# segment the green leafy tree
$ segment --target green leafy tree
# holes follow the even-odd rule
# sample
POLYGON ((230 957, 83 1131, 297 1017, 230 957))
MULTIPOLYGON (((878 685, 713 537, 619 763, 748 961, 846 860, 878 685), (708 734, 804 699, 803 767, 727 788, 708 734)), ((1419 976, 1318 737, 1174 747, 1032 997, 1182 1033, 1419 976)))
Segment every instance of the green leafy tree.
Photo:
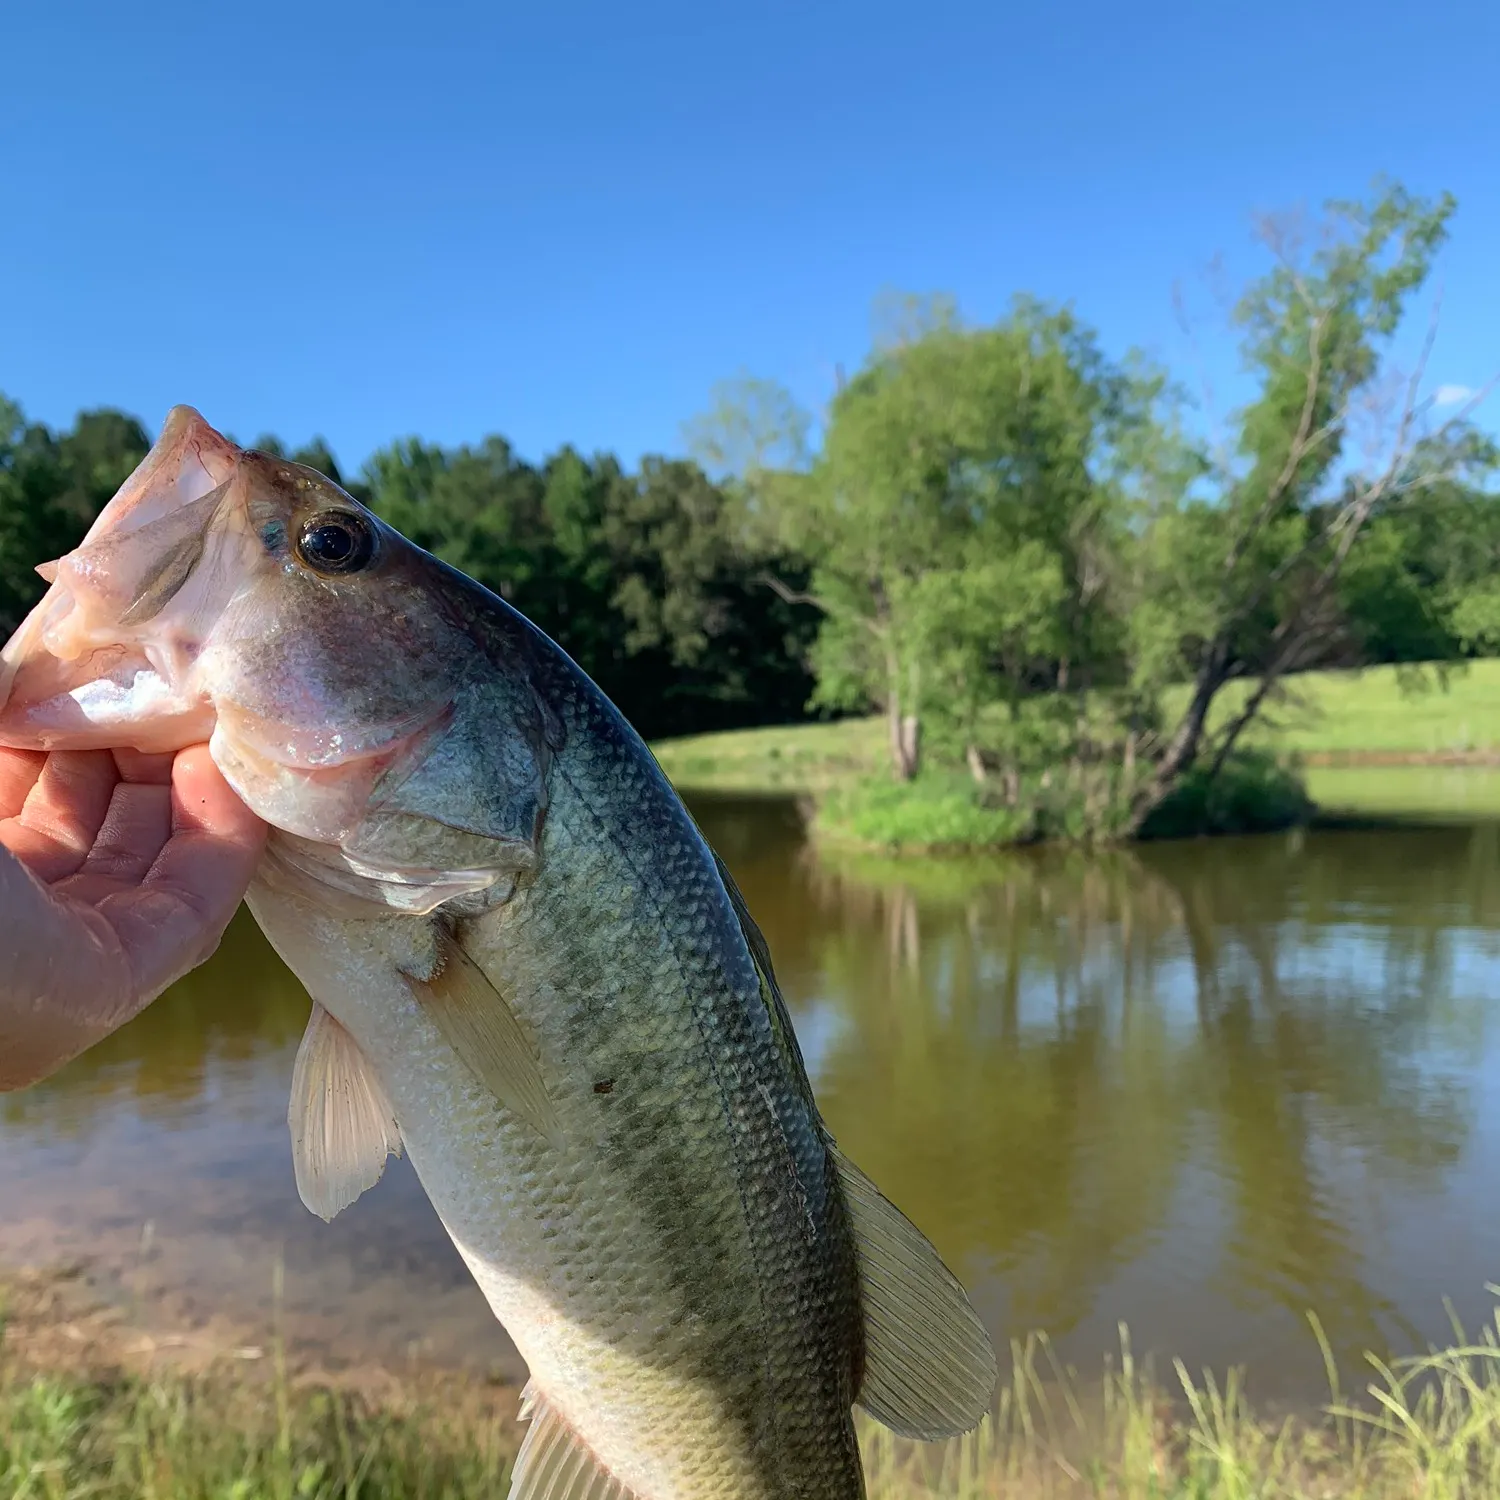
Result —
POLYGON ((562 645, 646 735, 680 733, 799 718, 812 684, 806 665, 812 612, 787 605, 756 583, 769 562, 752 544, 736 509, 696 464, 649 456, 633 475, 608 453, 590 458, 567 446, 537 468, 519 460, 505 440, 493 436, 477 446, 446 450, 411 439, 378 452, 366 468, 373 505, 404 533, 501 594, 562 645))
POLYGON ((1350 640, 1350 654, 1361 662, 1413 664, 1450 661, 1500 650, 1500 497, 1489 486, 1500 455, 1489 437, 1468 430, 1450 446, 1448 472, 1436 474, 1431 484, 1410 494, 1402 504, 1372 518, 1358 548, 1350 556, 1339 582, 1339 597, 1350 640))
POLYGON ((905 780, 920 769, 923 721, 932 722, 942 740, 967 739, 962 751, 979 773, 981 725, 986 709, 1058 688, 1082 692, 1123 674, 1123 632, 1111 613, 1109 585, 1115 539, 1127 522, 1127 472, 1165 386, 1157 376, 1112 365, 1071 312, 1019 298, 1007 318, 989 327, 967 327, 947 301, 908 299, 895 307, 894 331, 832 402, 817 455, 800 470, 767 468, 764 453, 795 451, 803 425, 789 417, 789 403, 751 385, 749 405, 737 411, 726 398, 697 431, 707 452, 741 455, 740 483, 754 515, 774 519, 780 539, 811 562, 811 586, 800 590, 772 580, 787 601, 813 604, 824 615, 814 652, 817 705, 832 711, 877 705, 887 718, 892 767, 905 780))
POLYGON ((1151 689, 1184 678, 1192 687, 1187 706, 1134 796, 1131 825, 1138 828, 1200 759, 1214 775, 1285 676, 1326 656, 1340 626, 1340 582, 1354 549, 1374 521, 1451 474, 1473 453, 1462 418, 1424 436, 1416 394, 1422 370, 1397 385, 1389 358, 1390 343, 1448 231, 1453 199, 1425 200, 1388 185, 1361 202, 1331 202, 1314 236, 1298 235, 1287 222, 1267 220, 1260 229, 1274 268, 1250 285, 1236 308, 1247 365, 1259 375, 1260 394, 1237 418, 1233 454, 1214 468, 1208 492, 1192 492, 1154 512, 1134 553, 1136 572, 1128 608, 1136 679, 1151 689), (1255 679, 1241 709, 1210 733, 1210 710, 1223 685, 1236 678, 1255 679))
POLYGON ((661 719, 680 728, 727 727, 754 722, 795 720, 814 686, 807 659, 817 622, 813 609, 786 601, 762 584, 767 571, 805 583, 798 561, 761 549, 734 498, 690 461, 647 456, 630 485, 613 491, 616 503, 600 528, 615 584, 611 600, 629 626, 625 644, 641 663, 654 662, 661 677, 661 719))
POLYGON ((27 423, 19 406, 0 395, 0 636, 8 635, 41 596, 45 586, 34 570, 38 563, 59 557, 77 546, 95 517, 148 450, 150 441, 138 421, 110 409, 81 413, 70 430, 57 435, 42 424, 27 423))

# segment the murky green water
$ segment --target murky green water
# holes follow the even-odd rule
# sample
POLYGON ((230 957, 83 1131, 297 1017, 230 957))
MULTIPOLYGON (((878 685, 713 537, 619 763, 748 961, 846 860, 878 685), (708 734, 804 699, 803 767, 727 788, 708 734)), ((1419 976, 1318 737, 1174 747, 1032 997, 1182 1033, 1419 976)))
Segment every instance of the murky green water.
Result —
MULTIPOLYGON (((1304 1315, 1316 1309, 1341 1352, 1414 1346, 1446 1336, 1445 1295, 1471 1327, 1489 1315, 1500 1263, 1500 829, 1487 822, 1162 845, 1095 858, 1046 852, 970 863, 811 860, 789 803, 726 798, 694 804, 768 936, 824 1109, 842 1144, 939 1243, 999 1338, 1044 1326, 1080 1370, 1095 1369, 1126 1320, 1137 1345, 1217 1367, 1244 1362, 1262 1396, 1315 1396, 1322 1370, 1304 1315)), ((0 1260, 87 1257, 192 1318, 218 1308, 254 1319, 270 1306, 272 1261, 282 1255, 292 1334, 341 1360, 406 1351, 482 1366, 515 1363, 404 1162, 331 1227, 310 1217, 295 1197, 284 1118, 287 1084, 308 1003, 244 919, 214 960, 114 1038, 40 1089, 0 1100, 0 1260)), ((1409 809, 1430 782, 1415 772, 1401 801, 1409 809)), ((1471 781, 1469 803, 1494 798, 1471 781)))

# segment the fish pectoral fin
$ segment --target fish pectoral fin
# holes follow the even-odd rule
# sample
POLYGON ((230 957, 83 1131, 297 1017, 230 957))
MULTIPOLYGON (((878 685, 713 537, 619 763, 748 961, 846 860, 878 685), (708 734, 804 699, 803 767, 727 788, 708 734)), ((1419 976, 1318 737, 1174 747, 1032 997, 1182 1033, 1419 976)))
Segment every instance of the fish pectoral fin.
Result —
POLYGON ((866 1339, 865 1372, 857 1403, 870 1415, 901 1436, 932 1442, 974 1429, 992 1407, 999 1373, 993 1345, 962 1287, 924 1235, 830 1142, 857 1243, 866 1339))
POLYGON ((530 1423, 512 1471, 508 1500, 638 1500, 637 1494, 606 1470, 597 1457, 532 1383, 528 1383, 521 1398, 521 1417, 530 1423))
POLYGON ((400 1133, 384 1088, 352 1036, 316 1001, 294 1065, 288 1115, 298 1193, 310 1211, 328 1222, 381 1179, 388 1156, 401 1153, 400 1133))
POLYGON ((559 1139, 559 1119, 547 1091, 538 1057, 515 1011, 449 932, 438 929, 438 963, 430 977, 404 976, 421 1004, 459 1058, 500 1103, 523 1118, 549 1142, 559 1139))

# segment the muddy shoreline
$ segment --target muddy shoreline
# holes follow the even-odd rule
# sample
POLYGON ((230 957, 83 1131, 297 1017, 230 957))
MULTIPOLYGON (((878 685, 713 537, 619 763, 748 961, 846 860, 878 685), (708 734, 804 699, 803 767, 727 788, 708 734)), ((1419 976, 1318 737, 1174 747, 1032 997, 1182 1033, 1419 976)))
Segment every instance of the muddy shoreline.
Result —
POLYGON ((403 1361, 343 1355, 280 1318, 256 1319, 205 1306, 201 1299, 156 1289, 143 1297, 124 1275, 82 1259, 48 1266, 0 1266, 0 1363, 16 1372, 98 1382, 127 1377, 212 1378, 230 1376, 238 1387, 283 1382, 289 1389, 337 1391, 357 1400, 364 1408, 402 1417, 433 1408, 514 1429, 522 1381, 508 1368, 476 1372, 412 1352, 403 1361))

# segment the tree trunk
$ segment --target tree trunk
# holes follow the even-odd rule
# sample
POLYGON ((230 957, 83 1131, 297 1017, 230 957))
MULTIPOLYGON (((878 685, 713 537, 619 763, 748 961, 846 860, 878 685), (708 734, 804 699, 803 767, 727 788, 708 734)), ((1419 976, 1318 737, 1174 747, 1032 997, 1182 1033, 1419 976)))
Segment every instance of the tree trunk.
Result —
POLYGON ((889 750, 893 774, 898 781, 907 781, 911 779, 912 773, 904 753, 903 722, 899 700, 893 694, 889 701, 886 714, 889 750))
POLYGON ((900 743, 902 774, 902 780, 909 780, 916 776, 920 768, 920 723, 917 714, 907 714, 901 717, 900 730, 900 743))
POLYGON ((966 762, 974 780, 978 785, 983 786, 987 784, 987 773, 980 753, 976 745, 971 743, 966 747, 965 754, 966 762))
POLYGON ((887 729, 892 768, 897 780, 903 782, 911 781, 920 767, 920 728, 918 716, 914 714, 902 714, 899 701, 893 696, 887 709, 887 729))
POLYGON ((900 783, 913 779, 917 769, 915 716, 902 712, 903 700, 901 663, 897 654, 887 641, 885 652, 886 691, 885 695, 888 743, 893 774, 900 783))
POLYGON ((1200 745, 1212 701, 1226 680, 1225 651, 1217 646, 1211 650, 1199 671, 1191 701, 1154 775, 1134 800, 1126 833, 1132 836, 1138 833, 1147 818, 1168 796, 1185 770, 1192 765, 1200 745))

